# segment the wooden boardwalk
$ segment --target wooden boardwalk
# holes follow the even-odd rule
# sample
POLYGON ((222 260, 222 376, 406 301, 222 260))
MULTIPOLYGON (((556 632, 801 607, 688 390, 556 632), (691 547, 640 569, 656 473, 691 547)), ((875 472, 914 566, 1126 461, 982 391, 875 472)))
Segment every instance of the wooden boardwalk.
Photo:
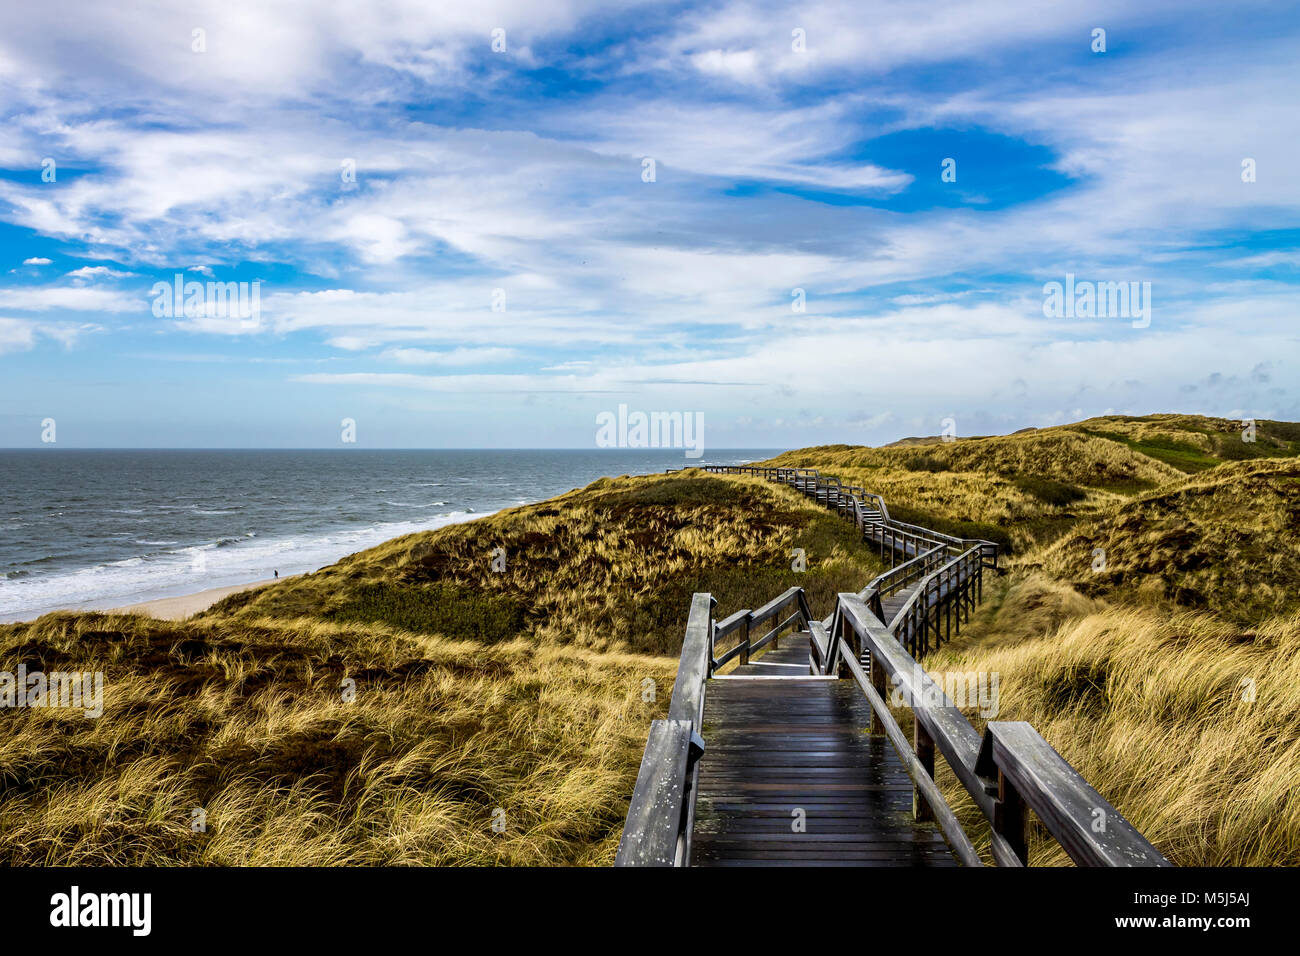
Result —
MULTIPOLYGON (((884 737, 865 734, 871 707, 851 681, 812 677, 773 680, 731 676, 711 681, 705 705, 704 730, 709 746, 700 761, 691 863, 697 866, 956 866, 938 827, 913 819, 913 784, 901 762, 884 737)), ((807 648, 783 648, 775 654, 802 653, 807 675, 807 648)))
POLYGON ((984 866, 981 855, 934 781, 936 759, 943 759, 989 826, 989 855, 999 867, 1028 864, 1027 818, 1031 810, 1076 864, 1096 866, 1168 866, 1168 861, 1026 722, 990 720, 980 733, 917 661, 957 633, 982 598, 984 570, 997 568, 998 545, 981 539, 962 539, 892 519, 882 497, 809 469, 707 465, 704 470, 781 481, 852 521, 890 567, 859 593, 839 593, 830 617, 816 618, 801 587, 793 587, 755 610, 741 609, 715 621, 715 599, 707 593, 694 593, 667 717, 652 722, 616 861, 618 866, 984 866), (911 727, 904 731, 890 706, 890 680, 908 703, 911 727))

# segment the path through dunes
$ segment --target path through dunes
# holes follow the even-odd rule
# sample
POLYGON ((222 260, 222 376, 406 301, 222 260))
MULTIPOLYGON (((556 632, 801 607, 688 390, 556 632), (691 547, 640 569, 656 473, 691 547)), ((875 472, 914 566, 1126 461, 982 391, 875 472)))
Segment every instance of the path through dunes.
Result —
POLYGON ((848 519, 893 565, 859 593, 841 593, 830 617, 815 619, 801 588, 792 588, 756 610, 741 610, 715 622, 713 597, 695 593, 667 720, 653 721, 615 865, 871 865, 876 866, 985 865, 933 781, 936 757, 944 759, 989 821, 992 861, 1005 867, 1028 864, 1026 823, 1031 810, 1080 865, 1165 866, 1169 862, 1026 723, 992 721, 981 736, 913 658, 953 637, 983 595, 983 571, 997 568, 998 546, 989 541, 956 538, 892 519, 883 498, 807 469, 711 466, 706 471, 749 474, 790 485, 848 519), (889 678, 914 715, 910 738, 898 724, 887 702, 889 678))

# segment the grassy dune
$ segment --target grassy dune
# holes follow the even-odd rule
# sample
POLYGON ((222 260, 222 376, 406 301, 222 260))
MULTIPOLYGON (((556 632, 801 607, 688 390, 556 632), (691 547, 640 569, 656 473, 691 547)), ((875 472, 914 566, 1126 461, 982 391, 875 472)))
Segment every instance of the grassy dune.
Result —
MULTIPOLYGON (((713 592, 721 614, 758 606, 793 584, 805 587, 815 613, 827 614, 838 591, 857 590, 882 569, 848 524, 780 485, 693 472, 606 480, 548 501, 384 544, 311 574, 234 596, 182 624, 124 615, 60 614, 0 629, 0 670, 102 670, 106 679, 104 716, 97 721, 55 710, 7 710, 0 748, 0 864, 607 864, 612 860, 650 721, 666 712, 691 593, 713 592), (807 552, 807 572, 791 570, 793 548, 807 552), (201 807, 207 830, 191 827, 201 807)), ((911 439, 887 448, 821 447, 783 454, 777 463, 815 467, 885 494, 893 515, 950 532, 1005 541, 1014 553, 963 637, 924 662, 931 669, 998 673, 1002 719, 1027 719, 1139 828, 1179 864, 1300 864, 1300 735, 1300 606, 1295 587, 1300 519, 1299 425, 1259 421, 1256 443, 1241 442, 1239 423, 1188 416, 1102 419, 990 439, 911 439), (1105 570, 1093 570, 1093 549, 1105 549, 1105 570)), ((975 833, 985 830, 951 778, 940 781, 975 833)), ((1061 852, 1035 832, 1035 863, 1064 862, 1061 852)))
POLYGON ((666 712, 691 591, 712 591, 725 611, 757 605, 797 581, 820 607, 879 570, 843 523, 782 486, 693 475, 605 480, 555 500, 387 543, 304 577, 236 597, 185 623, 122 615, 54 614, 30 624, 0 627, 0 670, 103 671, 105 714, 96 720, 59 710, 8 710, 0 755, 0 864, 606 864, 612 861, 650 720, 666 712), (789 570, 794 546, 807 550, 808 572, 789 570), (491 571, 491 551, 505 548, 506 571, 491 571), (206 832, 194 830, 196 808, 206 813, 206 832))
POLYGON ((1203 471, 1227 461, 1272 457, 1292 457, 1300 455, 1300 423, 1260 420, 1255 423, 1254 441, 1244 441, 1243 421, 1199 416, 1166 414, 1138 417, 1110 416, 1091 419, 1066 427, 1084 434, 1106 438, 1187 473, 1203 471))
MULTIPOLYGON (((1241 422, 1179 414, 1137 418, 1114 416, 1002 437, 965 439, 911 438, 884 448, 824 447, 786 453, 775 461, 814 467, 884 494, 894 515, 937 528, 1003 540, 1015 548, 1008 576, 987 590, 988 599, 960 639, 923 662, 938 677, 947 670, 999 674, 1000 719, 1027 720, 1174 862, 1184 865, 1300 865, 1300 738, 1294 730, 1300 695, 1300 467, 1300 424, 1256 421, 1255 442, 1243 441, 1241 422), (1096 548, 1104 549, 1105 564, 1094 569, 1096 548)), ((973 833, 988 829, 951 774, 941 771, 941 784, 973 833)), ((1030 850, 1037 864, 1069 861, 1039 827, 1030 850)))
MULTIPOLYGON (((1189 611, 1171 613, 1097 603, 1040 574, 1028 574, 998 588, 962 637, 924 662, 931 673, 976 671, 999 674, 1000 720, 1028 720, 1090 782, 1177 865, 1300 865, 1300 738, 1294 729, 1300 706, 1300 614, 1276 616, 1247 629, 1211 615, 1189 611)), ((949 773, 940 783, 970 833, 987 834, 987 824, 949 773)), ((1066 855, 1036 822, 1031 834, 1031 859, 1035 865, 1069 864, 1066 855)))
POLYGON ((1092 513, 1113 505, 1135 491, 1149 489, 1183 476, 1178 470, 1115 442, 1070 431, 1044 430, 1021 435, 875 448, 832 446, 784 453, 769 464, 814 467, 885 496, 892 516, 946 532, 998 541, 1013 550, 1023 551, 1056 535, 1079 514, 1092 513))
POLYGON ((963 438, 945 442, 938 437, 908 439, 881 448, 841 445, 813 447, 785 453, 767 463, 815 468, 883 495, 895 517, 958 535, 999 541, 1010 551, 1028 553, 1055 540, 1082 518, 1102 516, 1137 495, 1178 484, 1192 474, 1233 461, 1300 456, 1300 424, 1260 420, 1252 443, 1243 440, 1240 421, 1184 415, 1155 415, 1138 418, 1114 416, 1045 429, 1027 429, 1008 436, 963 438))
POLYGON ((1042 553, 1041 567, 1086 594, 1208 610, 1244 625, 1300 607, 1300 458, 1227 463, 1164 489, 1144 495, 1078 525, 1042 553), (1093 570, 1094 551, 1104 550, 1105 569, 1093 570))

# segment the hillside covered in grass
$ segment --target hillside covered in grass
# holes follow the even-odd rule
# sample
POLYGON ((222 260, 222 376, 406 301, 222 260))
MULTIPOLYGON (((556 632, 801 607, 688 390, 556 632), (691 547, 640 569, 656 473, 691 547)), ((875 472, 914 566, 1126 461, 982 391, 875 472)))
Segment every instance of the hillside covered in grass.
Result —
MULTIPOLYGON (((1026 720, 1175 864, 1183 866, 1300 866, 1300 739, 1295 728, 1300 704, 1300 613, 1265 616, 1246 626, 1205 611, 1159 609, 1089 599, 1040 573, 1016 574, 985 593, 989 599, 960 638, 925 660, 933 674, 978 672, 999 675, 999 720, 1026 720)), ((984 834, 987 828, 963 789, 946 773, 939 778, 943 791, 971 833, 984 834)), ((1031 861, 1036 865, 1068 865, 1068 857, 1036 821, 1031 828, 1031 861)), ((979 728, 983 723, 974 710, 967 714, 979 728)))
POLYGON ((52 709, 7 710, 0 752, 0 862, 4 864, 606 864, 612 861, 651 719, 666 713, 692 591, 717 594, 721 613, 758 604, 797 582, 820 608, 838 591, 858 587, 880 569, 844 523, 782 486, 692 473, 601 481, 551 501, 396 540, 306 576, 233 597, 200 617, 176 624, 132 615, 51 614, 33 623, 0 626, 0 670, 102 671, 105 682, 103 717, 52 709), (794 547, 806 549, 807 572, 790 570, 794 547), (504 571, 492 570, 495 549, 504 550, 504 571))
MULTIPOLYGON (((1103 418, 1000 437, 957 440, 913 438, 884 448, 822 447, 786 453, 777 462, 812 467, 883 493, 895 517, 1010 543, 1007 575, 986 587, 986 600, 960 638, 924 660, 931 672, 999 674, 999 720, 1027 720, 1150 839, 1178 865, 1300 865, 1300 737, 1295 733, 1300 667, 1300 426, 1288 422, 1256 421, 1255 442, 1244 441, 1240 421, 1181 415, 1103 418)), ((941 768, 940 785, 973 834, 987 829, 961 787, 941 768)), ((1038 864, 1069 862, 1041 827, 1033 827, 1031 856, 1038 864)))
POLYGON ((1041 554, 1041 567, 1086 595, 1169 602, 1181 607, 1208 610, 1244 625, 1300 606, 1300 458, 1227 463, 1165 488, 1136 498, 1079 523, 1041 554), (1104 567, 1094 567, 1094 558, 1104 558, 1104 567))
POLYGON ((812 447, 784 453, 764 464, 815 468, 883 495, 893 517, 965 537, 981 537, 1002 543, 1006 549, 1022 554, 1054 540, 1082 518, 1099 516, 1143 493, 1170 488, 1193 475, 1232 461, 1293 458, 1300 453, 1300 423, 1256 421, 1253 441, 1245 441, 1240 421, 1184 415, 1155 415, 1143 417, 1105 417, 1063 426, 1023 430, 1012 435, 954 439, 912 438, 884 447, 838 445, 812 447))
MULTIPOLYGON (((101 671, 106 679, 103 717, 40 709, 5 710, 0 755, 0 864, 606 864, 612 861, 651 719, 665 715, 692 592, 714 593, 720 616, 760 605, 792 585, 804 586, 815 614, 828 614, 839 591, 858 591, 883 568, 848 523, 780 484, 695 471, 602 481, 550 500, 381 544, 314 573, 230 597, 203 614, 178 624, 123 614, 63 613, 0 628, 0 671, 101 671), (807 571, 791 569, 793 549, 804 549, 807 571)), ((1001 719, 1027 719, 1143 832, 1179 864, 1300 864, 1300 741, 1294 731, 1300 638, 1295 582, 1300 486, 1293 424, 1259 421, 1256 443, 1241 442, 1239 423, 1186 416, 1105 419, 990 438, 910 440, 884 448, 825 446, 780 455, 779 464, 815 467, 883 494, 894 516, 946 531, 1003 541, 1010 549, 1003 576, 986 581, 986 601, 959 639, 924 661, 930 669, 999 674, 1001 719)), ((941 782, 974 833, 983 832, 957 786, 941 773, 941 782)), ((1037 830, 1034 862, 1065 861, 1037 830)))

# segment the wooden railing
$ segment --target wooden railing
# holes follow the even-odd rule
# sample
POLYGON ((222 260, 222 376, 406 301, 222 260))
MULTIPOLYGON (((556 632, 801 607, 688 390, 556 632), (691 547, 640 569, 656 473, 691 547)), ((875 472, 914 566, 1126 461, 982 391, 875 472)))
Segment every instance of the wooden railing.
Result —
POLYGON ((984 567, 997 569, 998 544, 980 539, 962 539, 892 519, 883 498, 860 487, 844 485, 838 478, 821 475, 817 470, 742 466, 704 466, 703 470, 723 474, 744 474, 786 483, 855 522, 865 539, 879 544, 881 557, 902 561, 870 583, 861 594, 881 619, 886 620, 881 599, 915 586, 916 591, 902 609, 885 622, 913 655, 923 656, 959 632, 982 596, 984 567))
POLYGON ((767 646, 777 642, 781 633, 787 630, 805 630, 813 619, 802 588, 793 587, 754 612, 747 609, 736 612, 714 626, 710 644, 710 674, 737 657, 742 665, 748 663, 751 655, 767 646), (734 634, 739 634, 738 643, 720 655, 716 650, 718 642, 734 634), (766 624, 770 626, 761 636, 755 637, 755 632, 766 624))
POLYGON ((933 570, 922 579, 906 602, 889 623, 889 629, 913 656, 923 656, 931 650, 931 636, 934 640, 933 649, 937 649, 944 641, 951 640, 955 626, 957 633, 982 598, 982 582, 983 562, 978 547, 972 549, 933 570))
POLYGON ((708 471, 749 474, 785 482, 850 516, 859 524, 880 524, 892 557, 901 552, 905 559, 858 593, 840 593, 833 614, 821 621, 813 619, 802 588, 792 588, 756 611, 741 610, 714 624, 712 596, 698 593, 693 597, 680 664, 667 719, 653 720, 615 865, 683 866, 689 864, 699 758, 704 752, 702 721, 706 681, 720 667, 738 657, 742 663, 789 628, 808 632, 811 673, 853 678, 871 704, 871 732, 887 735, 914 784, 914 815, 937 822, 959 862, 982 866, 982 860, 934 781, 936 754, 942 756, 989 825, 990 852, 1001 867, 1028 864, 1027 810, 1032 810, 1075 863, 1090 866, 1167 866, 1171 863, 1092 787, 1026 722, 989 721, 982 736, 915 659, 948 637, 981 598, 983 568, 997 565, 997 545, 988 541, 959 539, 891 521, 883 500, 807 469, 707 466, 708 471), (886 695, 889 680, 913 712, 912 743, 894 717, 886 695), (888 628, 883 620, 882 597, 912 588, 912 593, 888 628), (739 634, 735 645, 718 654, 719 642, 739 634), (863 500, 874 502, 870 512, 863 510, 863 500))
POLYGON ((1027 722, 989 722, 982 737, 945 693, 887 629, 859 594, 841 593, 829 629, 812 632, 812 655, 820 673, 841 673, 856 680, 872 707, 871 732, 887 734, 915 785, 914 811, 918 817, 936 819, 958 859, 970 864, 971 845, 934 783, 935 754, 941 755, 990 825, 990 848, 994 861, 1001 866, 1027 866, 1026 808, 1032 809, 1075 864, 1090 866, 1170 866, 1169 861, 1067 763, 1027 722), (914 716, 911 745, 887 704, 887 681, 892 681, 914 716), (859 661, 867 652, 869 675, 859 661))
POLYGON ((686 866, 689 860, 698 760, 705 750, 701 734, 706 682, 711 670, 714 600, 710 594, 694 594, 667 719, 653 720, 616 858, 616 866, 686 866))

